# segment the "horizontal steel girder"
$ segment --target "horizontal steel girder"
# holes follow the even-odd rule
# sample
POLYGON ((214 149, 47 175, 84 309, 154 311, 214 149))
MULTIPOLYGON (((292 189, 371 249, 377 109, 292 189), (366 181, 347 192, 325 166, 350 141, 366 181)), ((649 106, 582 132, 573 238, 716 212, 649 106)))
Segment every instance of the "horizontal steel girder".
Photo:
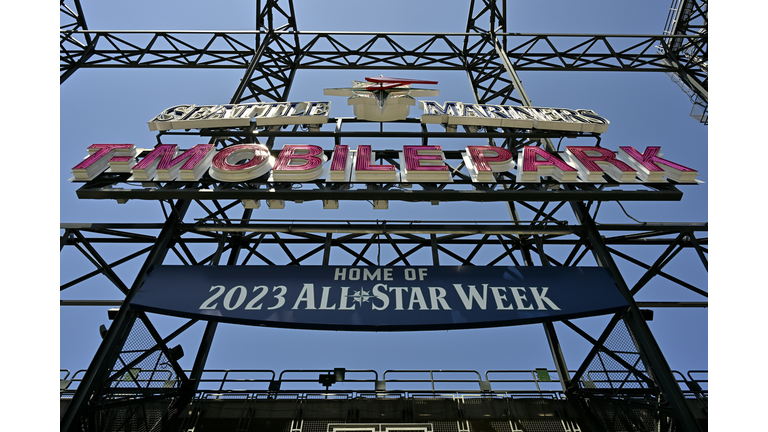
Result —
POLYGON ((297 202, 330 200, 363 201, 379 200, 415 202, 499 202, 518 201, 541 202, 582 201, 678 201, 682 199, 683 193, 672 185, 661 186, 659 190, 550 190, 539 184, 515 190, 461 190, 439 189, 432 190, 374 189, 347 190, 319 189, 310 190, 274 189, 270 187, 263 189, 223 189, 220 184, 211 189, 207 187, 178 189, 179 188, 105 188, 100 184, 92 187, 84 186, 76 191, 79 199, 112 199, 122 202, 129 200, 175 200, 179 199, 204 200, 280 200, 297 202))
MULTIPOLYGON (((261 222, 226 224, 219 221, 215 224, 210 221, 201 221, 197 223, 180 223, 177 227, 180 233, 227 232, 248 232, 304 234, 308 233, 375 234, 411 235, 416 234, 459 234, 463 235, 486 234, 513 235, 564 235, 581 233, 583 229, 580 225, 554 224, 531 225, 525 222, 517 225, 512 222, 497 223, 418 221, 409 222, 395 221, 377 221, 376 223, 364 221, 322 222, 315 221, 261 222)), ((645 224, 600 224, 600 232, 629 232, 633 234, 621 236, 604 237, 606 244, 615 244, 633 239, 637 240, 637 244, 669 244, 675 239, 661 239, 653 237, 661 235, 676 235, 682 232, 708 232, 708 223, 647 223, 645 224)), ((145 231, 154 231, 162 228, 162 224, 152 223, 62 223, 59 227, 63 230, 94 233, 104 237, 91 237, 87 240, 93 243, 101 242, 154 243, 155 239, 153 235, 147 235, 145 231), (137 234, 126 230, 142 232, 137 234)), ((553 238, 546 238, 545 243, 563 241, 553 238)), ((211 242, 219 242, 215 237, 201 239, 211 242)), ((699 238, 699 244, 707 244, 706 238, 699 238)), ((76 238, 69 238, 69 242, 74 243, 80 240, 76 238)), ((239 222, 230 218, 229 222, 239 222)), ((323 243, 325 238, 316 241, 323 243)))
MULTIPOLYGON (((80 30, 62 34, 60 65, 62 72, 77 67, 102 68, 246 68, 255 52, 254 37, 267 35, 264 31, 114 31, 80 30), (92 38, 92 44, 73 43, 87 37, 92 38), (89 57, 83 61, 79 60, 85 54, 89 57)), ((415 33, 325 32, 297 32, 277 31, 270 34, 277 40, 285 39, 285 46, 292 46, 297 37, 302 55, 298 61, 298 69, 416 69, 463 70, 487 59, 487 52, 464 51, 464 39, 481 41, 489 35, 474 33, 447 33, 437 34, 415 33)), ((677 72, 676 68, 663 61, 667 56, 658 50, 672 43, 679 45, 706 45, 706 35, 612 35, 496 33, 497 38, 506 39, 507 55, 517 71, 563 70, 568 71, 640 71, 677 72)), ((286 59, 294 52, 285 52, 286 59)))

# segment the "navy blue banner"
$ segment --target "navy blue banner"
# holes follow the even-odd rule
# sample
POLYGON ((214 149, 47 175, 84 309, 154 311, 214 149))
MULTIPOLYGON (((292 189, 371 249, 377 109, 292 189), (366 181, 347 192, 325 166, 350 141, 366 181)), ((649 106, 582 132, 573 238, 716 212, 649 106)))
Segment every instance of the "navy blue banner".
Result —
POLYGON ((610 313, 629 307, 606 269, 595 267, 473 267, 469 266, 441 267, 253 266, 160 266, 152 271, 131 302, 132 307, 146 311, 199 319, 253 325, 308 329, 378 331, 433 330, 503 326, 552 321, 610 313))

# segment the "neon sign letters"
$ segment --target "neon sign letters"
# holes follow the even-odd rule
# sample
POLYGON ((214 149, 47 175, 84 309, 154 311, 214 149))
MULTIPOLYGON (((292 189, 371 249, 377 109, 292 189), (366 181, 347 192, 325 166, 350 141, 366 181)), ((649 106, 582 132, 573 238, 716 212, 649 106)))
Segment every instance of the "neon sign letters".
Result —
POLYGON ((252 121, 259 126, 266 126, 300 124, 322 124, 327 123, 330 106, 330 102, 283 102, 267 103, 260 102, 247 104, 209 105, 179 105, 168 108, 148 122, 150 131, 163 131, 179 129, 213 128, 228 127, 245 127, 250 126, 252 121))
MULTIPOLYGON (((399 163, 375 163, 380 159, 370 145, 359 145, 355 149, 337 143, 330 152, 317 145, 289 144, 276 153, 259 144, 240 144, 217 150, 210 144, 200 144, 182 151, 174 144, 159 144, 153 149, 140 149, 131 144, 93 144, 88 149, 88 156, 72 169, 75 181, 89 181, 106 171, 113 173, 131 173, 130 181, 198 181, 206 175, 219 182, 241 182, 257 180, 280 182, 303 182, 316 181, 360 183, 451 183, 456 170, 446 163, 446 155, 440 145, 405 145, 398 153, 399 163)), ((461 157, 473 183, 494 183, 499 173, 514 173, 517 183, 537 183, 545 176, 562 183, 605 183, 607 177, 618 183, 663 183, 668 181, 694 183, 698 174, 696 170, 662 158, 660 147, 652 146, 640 151, 628 146, 621 146, 617 152, 596 146, 567 146, 563 152, 550 153, 539 147, 527 146, 514 153, 502 147, 469 145, 461 151, 461 157)), ((589 109, 548 108, 450 102, 420 101, 421 124, 442 124, 448 132, 461 125, 471 131, 476 127, 495 128, 538 129, 599 134, 606 132, 610 122, 589 109)), ((330 101, 207 105, 178 105, 165 110, 148 122, 151 131, 228 127, 310 125, 317 127, 329 121, 330 101)), ((411 84, 438 84, 434 81, 382 77, 367 77, 365 82, 354 81, 351 88, 325 89, 325 95, 348 96, 358 118, 370 121, 393 121, 405 119, 410 105, 416 105, 413 96, 438 96, 438 90, 411 88, 411 84)))
MULTIPOLYGON (((330 182, 360 182, 447 183, 453 182, 452 169, 445 163, 446 157, 439 145, 416 146, 405 145, 399 153, 399 166, 391 164, 374 165, 375 153, 369 145, 359 145, 355 150, 346 145, 336 145, 329 158, 319 145, 284 145, 276 158, 265 146, 258 144, 239 144, 218 151, 210 144, 199 144, 187 150, 179 150, 175 144, 159 144, 138 162, 139 149, 131 144, 93 144, 88 149, 89 156, 73 168, 74 180, 89 181, 108 169, 113 173, 131 173, 133 181, 198 181, 207 172, 213 179, 223 182, 240 182, 263 178, 268 181, 299 182, 323 179, 330 182)), ((535 146, 527 146, 518 151, 516 160, 510 150, 493 146, 467 146, 461 154, 473 182, 492 183, 496 181, 494 174, 516 170, 516 181, 520 183, 539 182, 544 175, 563 183, 576 182, 605 183, 604 175, 619 183, 657 183, 669 180, 682 183, 696 182, 698 171, 662 158, 659 146, 649 146, 641 152, 629 146, 621 146, 618 152, 595 146, 567 146, 564 152, 553 154, 535 146)))
POLYGON ((424 112, 421 118, 421 123, 428 124, 459 125, 527 129, 540 129, 579 132, 602 133, 606 132, 610 122, 592 111, 583 109, 545 108, 497 105, 475 104, 456 102, 447 102, 443 105, 433 101, 419 101, 420 107, 424 112))
MULTIPOLYGON (((593 111, 584 109, 549 108, 448 102, 442 105, 434 101, 419 101, 419 107, 425 112, 421 117, 421 124, 440 124, 449 129, 459 126, 549 130, 570 132, 603 133, 607 131, 610 122, 593 111)), ((327 124, 330 111, 330 102, 285 102, 247 104, 211 105, 179 105, 168 108, 148 122, 150 131, 162 131, 187 129, 241 127, 255 126, 316 125, 327 124)), ((359 120, 386 122, 406 119, 410 105, 416 105, 413 96, 437 96, 437 90, 414 89, 400 81, 385 86, 385 81, 374 87, 371 82, 354 82, 352 88, 325 89, 325 94, 338 96, 349 95, 348 104, 354 106, 354 113, 359 120)), ((435 83, 436 82, 411 80, 407 82, 435 83)), ((395 80, 383 77, 378 80, 395 80)))

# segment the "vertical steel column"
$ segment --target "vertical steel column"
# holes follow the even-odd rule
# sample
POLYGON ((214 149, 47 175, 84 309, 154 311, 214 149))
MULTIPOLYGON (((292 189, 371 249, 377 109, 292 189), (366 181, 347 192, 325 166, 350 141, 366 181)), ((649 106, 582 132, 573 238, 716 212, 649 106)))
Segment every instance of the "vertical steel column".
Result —
POLYGON ((630 291, 591 217, 582 202, 572 202, 571 206, 577 219, 585 229, 595 259, 599 266, 609 270, 619 290, 630 305, 629 311, 624 318, 625 322, 636 339, 640 347, 640 354, 646 361, 651 376, 659 386, 666 401, 670 404, 674 416, 680 423, 682 429, 686 431, 697 432, 701 429, 690 408, 665 359, 639 309, 630 291))
POLYGON ((675 68, 674 75, 706 104, 708 103, 707 68, 707 51, 706 47, 708 30, 708 11, 707 0, 682 0, 670 12, 664 33, 674 36, 686 35, 691 36, 701 36, 689 39, 675 38, 671 37, 664 40, 661 50, 667 59, 661 60, 669 66, 675 68))
POLYGON ((266 0, 262 6, 262 0, 257 0, 256 30, 267 33, 262 40, 261 33, 257 33, 255 41, 256 45, 254 55, 230 103, 241 103, 249 100, 262 101, 266 99, 273 101, 287 101, 287 97, 295 77, 301 55, 293 4, 292 0, 282 3, 288 7, 281 7, 278 0, 266 0), (294 31, 293 35, 275 34, 275 30, 284 31, 294 31), (261 79, 267 87, 261 88, 255 83, 261 79), (284 19, 276 29, 275 17, 284 19), (274 43, 278 45, 278 51, 270 47, 274 43), (245 90, 251 90, 251 95, 245 95, 245 90), (286 51, 291 52, 292 56, 285 56, 286 51), (291 59, 290 63, 286 64, 285 59, 291 59))
MULTIPOLYGON (((506 19, 506 0, 471 0, 467 20, 466 33, 475 32, 483 37, 476 43, 471 45, 469 35, 465 36, 462 50, 463 56, 462 60, 471 86, 475 103, 481 104, 496 103, 503 104, 510 100, 518 101, 510 97, 515 88, 511 82, 503 79, 500 75, 500 66, 492 54, 496 43, 496 33, 505 34, 507 30, 506 19), (470 53, 474 53, 472 60, 470 62, 470 53)), ((489 145, 496 146, 495 138, 487 138, 489 145)))
MULTIPOLYGON (((570 377, 564 355, 563 354, 556 331, 552 322, 546 322, 543 325, 547 339, 563 391, 566 393, 571 384, 570 377)), ((503 48, 503 44, 500 44, 495 35, 493 41, 496 52, 509 76, 518 95, 524 106, 532 106, 531 102, 522 85, 522 83, 512 65, 503 48)), ((537 238, 540 257, 543 265, 551 265, 543 250, 543 242, 541 238, 537 238)), ((525 265, 529 266, 533 264, 530 252, 526 247, 521 247, 522 252, 525 265)), ((516 222, 518 218, 513 202, 508 203, 510 213, 516 222)), ((555 149, 550 139, 543 139, 542 141, 547 149, 551 150, 555 149)), ((521 241, 526 240, 522 236, 521 241)))
POLYGON ((264 41, 259 45, 258 45, 250 62, 235 92, 230 101, 231 105, 243 101, 243 95, 248 87, 250 80, 253 75, 257 65, 265 50, 267 45, 269 44, 271 35, 267 34, 264 41))
MULTIPOLYGON (((206 326, 205 332, 201 341, 190 377, 193 387, 193 391, 197 390, 202 373, 209 354, 213 339, 217 326, 217 321, 209 321, 206 326)), ((232 236, 230 243, 230 254, 226 265, 237 265, 237 261, 240 253, 243 247, 242 233, 233 232, 229 234, 232 236)), ((240 224, 243 225, 251 218, 253 209, 244 209, 242 219, 240 224)), ((212 265, 218 265, 218 260, 212 263, 212 265)))
MULTIPOLYGON (((177 415, 180 413, 182 408, 190 403, 198 389, 217 328, 218 322, 214 321, 208 321, 197 352, 193 366, 189 376, 188 385, 184 388, 181 396, 177 404, 177 415)), ((243 246, 243 242, 242 233, 231 233, 232 238, 231 241, 230 254, 226 265, 236 265, 238 258, 243 246)), ((253 209, 244 209, 243 215, 241 219, 241 225, 247 224, 247 220, 251 218, 253 209)), ((220 255, 217 254, 216 258, 212 261, 211 265, 218 265, 218 259, 220 255)))
MULTIPOLYGON (((570 384, 570 377, 563 353, 559 343, 554 326, 552 322, 545 322, 543 325, 553 359, 563 391, 566 392, 570 384)), ((529 266, 534 266, 529 247, 524 246, 529 236, 518 236, 521 244, 521 251, 524 265, 529 266)), ((537 248, 543 265, 547 266, 551 265, 543 250, 543 241, 537 235, 537 248)), ((515 225, 521 225, 513 202, 508 202, 508 208, 512 219, 515 225)))
MULTIPOLYGON (((193 398, 199 386, 201 377, 206 363, 217 327, 217 321, 208 321, 196 355, 192 370, 189 377, 189 384, 184 390, 182 398, 178 403, 180 409, 189 403, 193 398)), ((181 409, 177 410, 181 413, 181 409)))
POLYGON ((325 266, 329 265, 332 241, 332 233, 328 232, 326 236, 323 252, 322 265, 325 266))
POLYGON ((690 69, 685 67, 677 57, 677 53, 667 52, 667 58, 662 60, 663 63, 675 69, 674 74, 692 91, 697 95, 706 103, 708 103, 708 91, 706 85, 698 80, 695 75, 690 72, 690 69))
MULTIPOLYGON (((600 266, 608 268, 617 283, 634 310, 630 310, 627 321, 630 329, 638 334, 642 347, 641 354, 647 357, 649 366, 653 371, 657 371, 661 379, 657 379, 663 392, 672 405, 674 413, 686 431, 699 431, 700 429, 677 384, 669 368, 639 311, 630 292, 609 253, 594 223, 589 216, 582 202, 571 202, 578 221, 586 227, 595 258, 600 266)), ((513 82, 524 105, 531 106, 531 102, 524 90, 522 84, 506 54, 496 40, 496 50, 513 82)), ((565 366, 564 360, 555 336, 554 340, 550 339, 549 329, 548 336, 556 363, 565 366)), ((542 142, 547 150, 554 152, 555 148, 550 139, 543 139, 542 142)), ((567 382, 566 388, 570 387, 573 383, 567 382)), ((561 384, 566 385, 562 379, 561 384)))
MULTIPOLYGON (((260 93, 255 92, 249 96, 244 96, 246 89, 249 89, 260 66, 280 66, 261 62, 262 58, 275 37, 274 18, 275 9, 285 17, 288 23, 279 28, 283 31, 286 27, 297 31, 292 0, 288 1, 289 14, 277 5, 278 0, 266 0, 262 8, 262 1, 258 0, 256 6, 256 29, 260 31, 267 30, 266 36, 262 39, 258 32, 255 41, 256 49, 239 85, 229 103, 240 103, 251 98, 258 100, 263 96, 281 101, 286 100, 294 79, 299 59, 291 66, 287 82, 281 94, 272 97, 264 92, 260 93)), ((190 377, 192 386, 186 395, 186 399, 191 399, 196 391, 206 362, 217 326, 217 322, 209 321, 204 332, 190 377)), ((242 249, 242 234, 232 234, 232 244, 227 265, 236 265, 239 254, 242 249)), ((243 215, 241 224, 245 224, 252 215, 252 209, 245 209, 243 215)), ((275 138, 268 138, 267 146, 271 148, 275 138)), ((294 33, 294 45, 298 48, 298 36, 294 33)))
MULTIPOLYGON (((60 84, 61 84, 84 64, 93 54, 95 50, 96 42, 98 35, 92 38, 90 33, 84 33, 84 37, 86 44, 86 46, 82 54, 75 64, 67 69, 65 72, 60 75, 60 84)), ((63 51, 65 50, 64 46, 71 34, 80 30, 87 31, 88 29, 87 25, 81 5, 80 0, 74 0, 75 6, 76 22, 74 28, 61 38, 60 46, 63 51)), ((71 11, 62 1, 59 8, 66 8, 71 11)))
POLYGON ((543 324, 549 347, 554 361, 563 392, 567 394, 568 390, 571 385, 571 382, 569 373, 554 325, 551 321, 543 323, 543 324))
MULTIPOLYGON (((513 66, 502 46, 495 38, 494 41, 494 47, 501 61, 503 66, 513 83, 514 87, 517 91, 523 106, 533 106, 529 98, 522 85, 522 83, 513 66)), ((554 151, 555 147, 549 138, 544 138, 540 140, 548 151, 554 151)))
POLYGON ((439 259, 438 250, 437 239, 435 234, 430 234, 430 240, 432 253, 433 265, 435 266, 439 266, 439 259))
POLYGON ((100 388, 109 369, 113 365, 119 350, 122 346, 130 332, 134 316, 134 312, 130 308, 130 302, 144 282, 148 273, 156 266, 161 264, 169 251, 169 247, 174 237, 177 224, 181 222, 190 204, 189 200, 178 200, 171 212, 123 302, 118 313, 99 347, 72 399, 69 406, 60 423, 60 431, 67 431, 75 428, 77 422, 90 402, 95 400, 100 392, 100 388))
MULTIPOLYGON (((570 376, 554 325, 551 321, 543 323, 544 329, 553 358, 561 385, 564 393, 567 393, 571 383, 570 376)), ((543 239, 536 234, 535 238, 541 262, 543 266, 550 266, 551 264, 543 249, 543 239)))

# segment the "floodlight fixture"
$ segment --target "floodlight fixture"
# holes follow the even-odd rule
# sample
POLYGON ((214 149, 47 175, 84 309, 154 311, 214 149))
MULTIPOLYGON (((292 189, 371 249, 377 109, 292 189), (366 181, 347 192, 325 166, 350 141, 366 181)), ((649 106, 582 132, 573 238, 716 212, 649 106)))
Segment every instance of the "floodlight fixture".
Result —
POLYGON ((184 355, 183 349, 182 349, 181 345, 177 345, 175 346, 169 350, 169 359, 173 361, 177 361, 183 357, 184 355))

